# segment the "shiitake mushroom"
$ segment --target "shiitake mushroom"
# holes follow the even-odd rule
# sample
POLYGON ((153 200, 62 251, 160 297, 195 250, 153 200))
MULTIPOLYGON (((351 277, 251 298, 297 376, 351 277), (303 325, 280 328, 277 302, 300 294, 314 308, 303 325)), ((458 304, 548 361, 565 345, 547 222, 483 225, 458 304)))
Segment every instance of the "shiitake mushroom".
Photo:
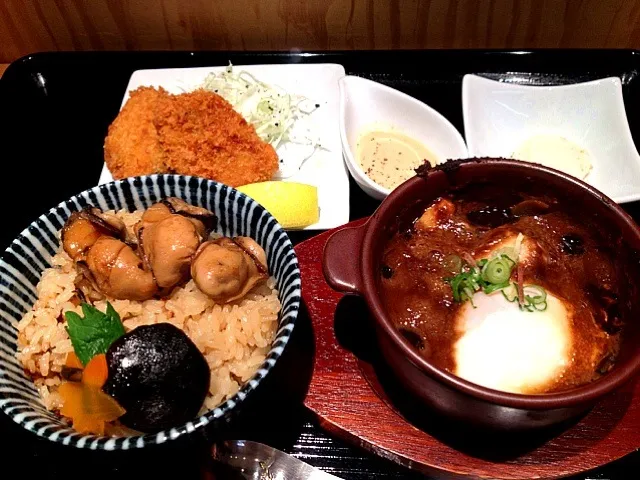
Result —
POLYGON ((115 341, 107 351, 108 378, 103 388, 104 392, 113 397, 127 412, 119 419, 125 426, 144 432, 153 432, 177 426, 194 418, 201 408, 209 388, 210 378, 210 369, 203 355, 183 331, 168 323, 161 323, 138 327, 115 341))

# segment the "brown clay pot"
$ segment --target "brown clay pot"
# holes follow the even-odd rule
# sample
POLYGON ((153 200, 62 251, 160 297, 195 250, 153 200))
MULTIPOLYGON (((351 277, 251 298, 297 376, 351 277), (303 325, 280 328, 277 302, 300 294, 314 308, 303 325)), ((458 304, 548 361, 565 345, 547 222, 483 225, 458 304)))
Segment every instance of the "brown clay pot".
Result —
MULTIPOLYGON (((335 290, 363 296, 372 314, 380 350, 384 358, 401 383, 421 401, 436 411, 468 424, 502 430, 523 430, 550 426, 577 416, 589 409, 601 398, 631 379, 640 369, 640 298, 630 318, 626 318, 621 351, 613 369, 597 381, 568 391, 541 395, 524 395, 501 392, 476 385, 438 368, 418 354, 396 329, 386 313, 378 291, 380 261, 385 243, 397 229, 403 218, 415 217, 415 207, 426 204, 454 189, 475 182, 495 182, 496 188, 515 189, 525 185, 539 185, 545 193, 556 197, 561 205, 565 205, 578 215, 590 215, 597 228, 608 229, 623 238, 628 251, 617 258, 638 263, 640 248, 640 229, 620 207, 597 190, 570 176, 549 168, 518 161, 485 158, 450 162, 407 181, 388 196, 365 225, 337 232, 329 239, 324 250, 323 269, 328 284, 335 290)), ((640 272, 631 281, 640 286, 640 272)))

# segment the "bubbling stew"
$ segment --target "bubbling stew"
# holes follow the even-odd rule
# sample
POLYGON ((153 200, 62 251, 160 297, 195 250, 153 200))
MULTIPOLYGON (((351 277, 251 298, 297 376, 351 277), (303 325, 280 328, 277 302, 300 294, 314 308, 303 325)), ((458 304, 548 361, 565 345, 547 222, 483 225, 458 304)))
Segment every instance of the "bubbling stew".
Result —
POLYGON ((624 249, 619 235, 593 227, 587 211, 581 215, 564 207, 558 200, 544 194, 522 192, 505 194, 504 190, 481 184, 438 198, 414 211, 409 222, 401 223, 388 241, 382 255, 378 285, 388 316, 410 344, 435 366, 482 386, 512 393, 537 394, 566 390, 595 380, 612 368, 618 353, 623 322, 631 308, 630 295, 620 290, 628 287, 626 267, 620 257, 624 249))

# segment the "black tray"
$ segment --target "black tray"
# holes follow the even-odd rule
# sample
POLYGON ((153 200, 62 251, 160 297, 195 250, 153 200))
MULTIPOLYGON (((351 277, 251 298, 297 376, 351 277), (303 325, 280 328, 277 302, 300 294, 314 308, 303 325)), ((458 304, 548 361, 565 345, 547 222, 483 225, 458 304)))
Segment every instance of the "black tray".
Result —
MULTIPOLYGON (((11 64, 0 81, 3 183, 0 193, 3 217, 0 244, 5 246, 35 217, 70 196, 96 184, 103 164, 102 147, 107 128, 117 113, 131 73, 138 69, 242 64, 273 63, 340 63, 347 72, 382 82, 422 100, 443 114, 463 133, 461 87, 463 74, 474 73, 510 82, 540 85, 559 85, 618 75, 622 81, 625 105, 634 142, 640 141, 640 54, 634 50, 463 51, 417 51, 290 53, 170 52, 44 53, 25 57, 11 64)), ((218 436, 255 439, 280 448, 348 479, 422 478, 385 461, 374 458, 325 435, 299 405, 309 367, 308 349, 312 342, 312 332, 303 317, 283 367, 253 400, 255 405, 225 432, 209 432, 209 442, 218 436)), ((111 453, 76 451, 41 440, 12 423, 5 415, 0 415, 0 442, 5 460, 28 471, 26 478, 116 478, 142 477, 208 478, 207 443, 193 438, 178 445, 141 452, 111 453)), ((640 452, 577 478, 607 478, 612 480, 631 478, 640 468, 640 452)), ((351 220, 371 214, 378 203, 367 196, 351 181, 351 220)), ((640 214, 639 202, 624 205, 636 220, 640 214)), ((296 242, 308 237, 310 233, 293 234, 296 242)))

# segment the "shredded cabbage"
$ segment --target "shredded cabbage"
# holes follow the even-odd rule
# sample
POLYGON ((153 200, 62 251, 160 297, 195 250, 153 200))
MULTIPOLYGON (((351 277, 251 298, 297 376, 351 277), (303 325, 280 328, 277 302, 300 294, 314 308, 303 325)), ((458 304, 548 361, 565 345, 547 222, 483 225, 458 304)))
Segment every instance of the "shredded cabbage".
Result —
POLYGON ((255 129, 259 137, 264 141, 272 145, 275 150, 289 143, 312 147, 310 154, 297 161, 297 169, 321 146, 318 138, 311 138, 310 132, 306 129, 294 128, 299 121, 307 117, 319 108, 320 104, 314 104, 304 96, 290 94, 281 88, 261 81, 251 74, 243 70, 237 70, 230 64, 221 72, 208 74, 201 86, 205 89, 214 92, 226 99, 255 129))

